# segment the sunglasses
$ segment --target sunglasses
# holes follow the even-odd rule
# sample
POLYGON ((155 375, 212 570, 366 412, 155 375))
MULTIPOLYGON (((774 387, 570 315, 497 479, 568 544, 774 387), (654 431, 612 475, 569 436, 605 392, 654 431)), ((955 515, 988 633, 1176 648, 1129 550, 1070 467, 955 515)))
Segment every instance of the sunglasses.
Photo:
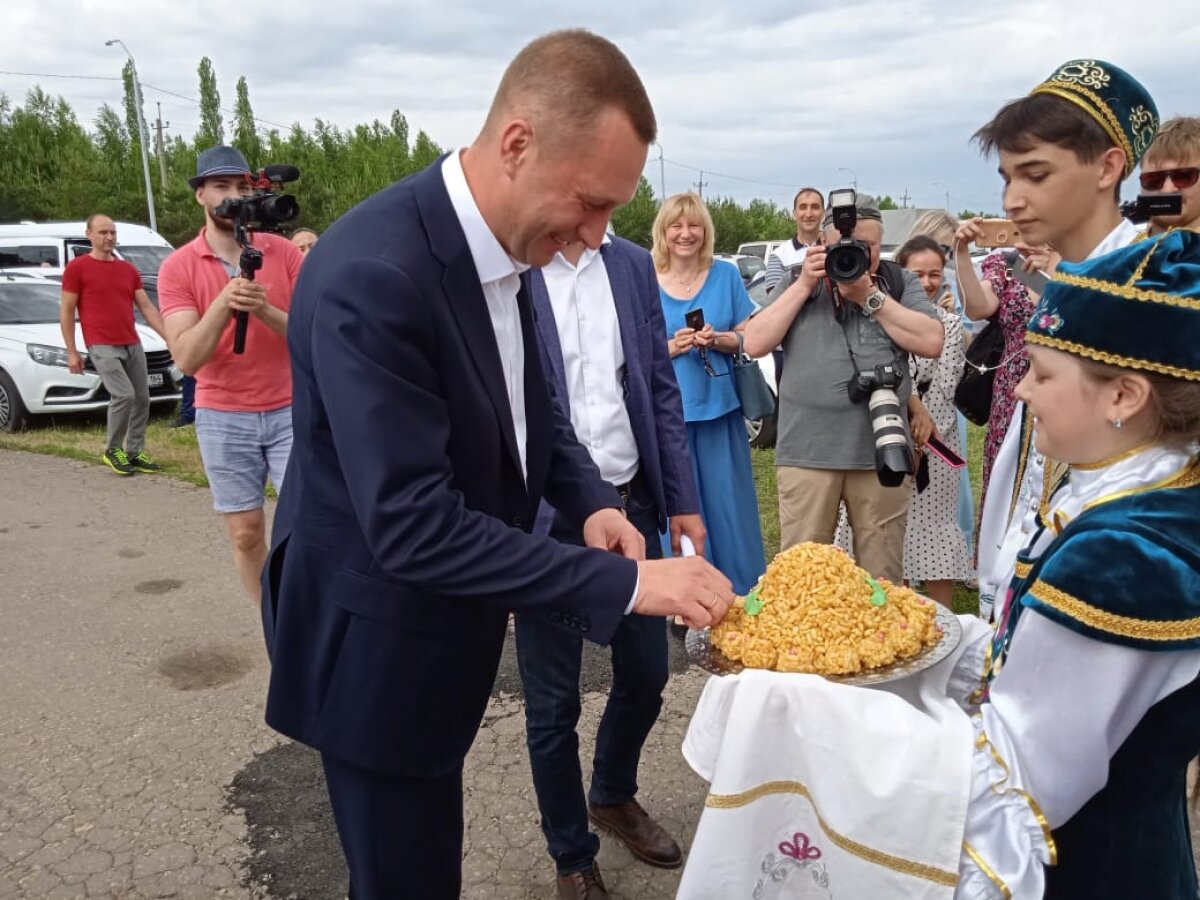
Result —
POLYGON ((700 348, 699 353, 703 364, 704 370, 707 376, 712 378, 723 377, 729 374, 728 372, 717 372, 710 362, 707 352, 704 348, 700 348))
POLYGON ((1141 173, 1139 178, 1142 189, 1148 191, 1158 191, 1162 189, 1168 176, 1176 189, 1184 190, 1193 187, 1200 178, 1200 167, 1184 167, 1180 168, 1141 173))

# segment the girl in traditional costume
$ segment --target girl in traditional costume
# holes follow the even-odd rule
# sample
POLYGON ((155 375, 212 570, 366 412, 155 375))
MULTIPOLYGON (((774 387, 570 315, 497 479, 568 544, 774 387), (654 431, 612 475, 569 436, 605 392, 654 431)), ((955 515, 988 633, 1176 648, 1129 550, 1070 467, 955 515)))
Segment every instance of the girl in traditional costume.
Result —
POLYGON ((726 886, 771 882, 775 869, 754 869, 763 847, 820 867, 820 877, 834 895, 979 898, 1193 899, 1198 896, 1186 807, 1186 766, 1200 751, 1200 244, 1200 233, 1172 231, 1084 263, 1060 265, 1026 330, 1031 368, 1016 390, 1036 420, 1038 452, 1070 466, 1044 493, 1035 530, 1020 553, 993 632, 973 617, 959 617, 965 636, 955 659, 905 682, 904 696, 831 684, 820 679, 760 672, 710 680, 685 742, 685 756, 713 784, 691 853, 681 897, 734 896, 726 886))

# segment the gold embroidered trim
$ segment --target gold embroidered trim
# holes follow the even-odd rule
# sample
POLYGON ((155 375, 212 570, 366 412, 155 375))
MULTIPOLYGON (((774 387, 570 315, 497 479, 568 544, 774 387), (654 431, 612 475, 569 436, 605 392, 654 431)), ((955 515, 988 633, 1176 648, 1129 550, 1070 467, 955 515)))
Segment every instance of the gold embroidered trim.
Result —
POLYGON ((1011 900, 1013 894, 1006 884, 999 876, 982 858, 979 854, 968 842, 964 841, 962 846, 964 850, 979 869, 997 888, 1006 900, 1011 900))
POLYGON ((1075 104, 1101 125, 1117 147, 1121 148, 1126 156, 1124 174, 1127 178, 1136 166, 1137 160, 1130 142, 1114 113, 1100 96, 1082 85, 1070 82, 1048 82, 1034 88, 1031 94, 1050 93, 1075 104), (1083 97, 1091 103, 1084 102, 1083 97))
POLYGON ((1026 333, 1026 342, 1045 346, 1113 365, 1146 371, 1150 371, 1192 381, 1200 380, 1200 370, 1181 368, 1158 362, 1114 354, 1088 347, 1078 343, 1051 337, 1030 331, 1026 333))
POLYGON ((998 797, 1013 792, 1025 800, 1042 831, 1049 852, 1049 863, 1052 867, 1057 864, 1058 858, 1057 847, 1047 820, 1039 805, 1028 791, 1018 787, 1001 788, 1011 777, 1011 769, 987 736, 985 732, 981 729, 975 743, 976 749, 987 749, 1004 774, 1002 778, 990 786, 990 790, 998 797))
POLYGON ((1154 442, 1149 442, 1112 456, 1093 463, 1085 464, 1072 464, 1071 468, 1080 471, 1091 471, 1105 468, 1130 458, 1154 446, 1156 446, 1154 442))
POLYGON ((958 874, 929 865, 909 860, 863 845, 833 830, 823 818, 806 786, 798 781, 771 781, 736 794, 710 794, 704 803, 706 807, 718 809, 731 809, 746 806, 766 796, 774 794, 795 794, 804 797, 812 807, 821 828, 840 849, 869 862, 903 873, 948 886, 957 885, 958 874))
POLYGON ((1033 584, 1028 593, 1052 608, 1084 624, 1104 632, 1124 637, 1153 641, 1192 640, 1200 637, 1200 617, 1178 620, 1147 620, 1122 615, 1098 608, 1039 579, 1033 584))
MULTIPOLYGON (((1012 491, 1012 496, 1007 520, 1010 524, 1018 504, 1021 486, 1025 476, 1032 439, 1034 417, 1029 411, 1027 407, 1022 407, 1022 433, 1019 446, 1019 461, 1012 491)), ((1027 334, 1027 340, 1031 335, 1027 334)))
POLYGON ((1200 300, 1163 292, 1134 287, 1132 283, 1120 284, 1093 278, 1057 271, 1052 275, 1053 281, 1110 295, 1118 298, 1156 303, 1194 310, 1200 310, 1200 300))
POLYGON ((1083 506, 1081 512, 1085 512, 1102 504, 1154 490, 1167 489, 1179 489, 1195 486, 1200 483, 1200 462, 1193 459, 1178 472, 1157 482, 1113 493, 1090 501, 1083 506))
POLYGON ((1034 566, 1030 563, 1018 561, 1015 565, 1015 570, 1014 574, 1019 578, 1026 578, 1034 566))
POLYGON ((1149 261, 1161 244, 1161 240, 1156 240, 1154 244, 1145 254, 1139 263, 1130 279, 1125 282, 1127 287, 1131 287, 1137 283, 1142 277, 1149 261))

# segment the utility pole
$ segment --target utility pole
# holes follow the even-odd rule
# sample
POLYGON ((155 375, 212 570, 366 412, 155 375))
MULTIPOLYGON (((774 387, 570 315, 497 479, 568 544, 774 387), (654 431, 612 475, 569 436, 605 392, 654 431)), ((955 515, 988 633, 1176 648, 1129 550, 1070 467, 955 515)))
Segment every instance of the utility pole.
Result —
POLYGON ((852 187, 857 192, 857 180, 856 173, 852 169, 844 167, 839 167, 838 172, 846 172, 851 175, 852 187))
POLYGON ((703 188, 709 184, 703 178, 704 174, 703 170, 700 170, 700 181, 693 183, 697 190, 699 196, 703 199, 703 188))
POLYGON ((902 198, 901 208, 906 209, 909 207, 909 199, 910 195, 907 187, 906 186, 905 192, 902 198))
POLYGON ((158 113, 156 121, 156 152, 158 156, 160 168, 160 186, 164 193, 165 199, 167 188, 167 173, 165 155, 165 148, 163 134, 164 124, 169 128, 169 123, 164 123, 161 116, 161 102, 156 102, 158 113))

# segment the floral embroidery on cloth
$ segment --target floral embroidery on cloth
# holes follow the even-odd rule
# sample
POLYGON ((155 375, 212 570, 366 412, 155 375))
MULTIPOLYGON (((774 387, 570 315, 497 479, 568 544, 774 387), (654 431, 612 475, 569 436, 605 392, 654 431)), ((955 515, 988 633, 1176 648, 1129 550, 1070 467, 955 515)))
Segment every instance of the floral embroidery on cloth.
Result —
POLYGON ((761 864, 762 875, 756 884, 752 894, 753 900, 772 900, 776 898, 826 898, 832 900, 832 893, 828 890, 829 878, 824 864, 817 861, 823 856, 819 848, 811 844, 808 835, 802 832, 795 832, 791 838, 782 841, 777 845, 778 857, 775 852, 768 852, 761 864))

